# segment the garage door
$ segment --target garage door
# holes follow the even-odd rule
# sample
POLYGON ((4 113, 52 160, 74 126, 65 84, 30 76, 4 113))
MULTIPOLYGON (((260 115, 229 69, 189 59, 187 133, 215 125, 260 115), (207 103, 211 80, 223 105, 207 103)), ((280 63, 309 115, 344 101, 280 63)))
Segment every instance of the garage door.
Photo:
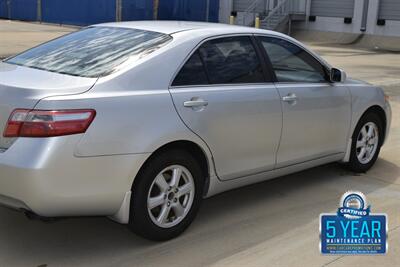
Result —
POLYGON ((379 12, 379 16, 378 14, 379 19, 396 20, 400 20, 400 1, 398 0, 382 0, 380 1, 379 12))
POLYGON ((354 0, 312 0, 311 3, 311 14, 312 16, 335 17, 353 17, 354 9, 354 0))
MULTIPOLYGON (((253 1, 245 0, 234 0, 233 3, 233 10, 236 11, 242 12, 247 10, 249 7, 249 5, 253 3, 253 1)), ((265 0, 260 0, 257 5, 255 11, 261 13, 265 11, 265 8, 266 4, 265 0)))

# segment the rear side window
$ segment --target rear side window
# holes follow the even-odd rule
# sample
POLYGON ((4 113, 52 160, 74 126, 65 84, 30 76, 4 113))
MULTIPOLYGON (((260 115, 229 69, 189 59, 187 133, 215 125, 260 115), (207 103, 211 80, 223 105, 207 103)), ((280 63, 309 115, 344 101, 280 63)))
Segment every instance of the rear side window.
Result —
POLYGON ((89 27, 54 40, 29 50, 7 60, 8 63, 70 75, 86 77, 98 77, 105 76, 116 70, 124 63, 128 63, 136 60, 156 50, 170 41, 172 37, 161 33, 134 29, 110 27, 89 27))
POLYGON ((203 65, 200 57, 198 51, 196 51, 185 64, 180 71, 172 84, 173 86, 194 85, 201 85, 208 84, 208 79, 203 65))
POLYGON ((281 39, 270 37, 261 37, 260 40, 268 55, 277 78, 278 82, 311 82, 313 83, 326 82, 327 78, 327 74, 322 64, 318 62, 315 58, 303 49, 287 41, 281 39))
POLYGON ((258 56, 250 38, 245 36, 240 36, 236 37, 228 37, 210 40, 201 45, 199 49, 195 52, 182 68, 172 84, 173 86, 184 85, 222 84, 258 83, 263 83, 265 80, 260 62, 258 56))
POLYGON ((244 83, 261 83, 265 81, 263 75, 262 68, 255 49, 253 46, 250 38, 245 36, 238 37, 230 37, 211 40, 205 43, 200 47, 199 52, 202 58, 209 76, 209 80, 211 84, 221 84, 244 83))

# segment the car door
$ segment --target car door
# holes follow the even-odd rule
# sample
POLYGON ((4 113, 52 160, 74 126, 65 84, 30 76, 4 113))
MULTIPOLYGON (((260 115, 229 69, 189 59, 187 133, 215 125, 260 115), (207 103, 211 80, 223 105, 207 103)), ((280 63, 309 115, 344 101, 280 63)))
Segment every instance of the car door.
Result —
POLYGON ((281 98, 283 114, 283 125, 281 141, 277 155, 277 168, 307 161, 338 153, 346 152, 347 139, 351 116, 351 102, 349 89, 341 83, 329 83, 329 70, 315 57, 293 42, 277 37, 260 36, 258 39, 265 50, 269 63, 276 76, 276 86, 281 98))
POLYGON ((186 125, 206 142, 212 152, 217 174, 222 181, 274 169, 276 156, 282 127, 282 116, 280 100, 277 90, 262 65, 264 64, 256 47, 252 36, 231 36, 229 37, 220 37, 204 41, 188 59, 176 76, 170 88, 174 103, 179 114, 186 125))

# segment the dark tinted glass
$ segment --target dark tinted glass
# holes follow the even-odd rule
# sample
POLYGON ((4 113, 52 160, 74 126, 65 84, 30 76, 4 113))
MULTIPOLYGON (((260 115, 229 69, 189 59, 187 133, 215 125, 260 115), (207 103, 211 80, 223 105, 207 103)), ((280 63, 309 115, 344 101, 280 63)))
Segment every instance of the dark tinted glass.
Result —
POLYGON ((244 36, 242 37, 230 37, 217 39, 206 42, 199 48, 199 52, 205 64, 210 83, 213 84, 248 83, 256 83, 265 82, 262 70, 262 68, 250 38, 244 36))
POLYGON ((78 76, 89 77, 97 77, 104 76, 111 73, 125 63, 128 64, 154 51, 171 40, 171 36, 161 33, 134 29, 107 27, 89 27, 54 40, 29 50, 7 60, 6 62, 19 65, 60 73, 78 76))
POLYGON ((172 85, 174 86, 193 85, 201 85, 208 84, 208 79, 203 65, 199 56, 198 52, 195 52, 185 64, 180 71, 176 77, 172 85))
POLYGON ((261 40, 262 44, 266 51, 269 57, 277 78, 279 82, 325 82, 327 79, 327 73, 322 65, 311 55, 301 48, 287 41, 281 39, 269 37, 262 37, 261 40))

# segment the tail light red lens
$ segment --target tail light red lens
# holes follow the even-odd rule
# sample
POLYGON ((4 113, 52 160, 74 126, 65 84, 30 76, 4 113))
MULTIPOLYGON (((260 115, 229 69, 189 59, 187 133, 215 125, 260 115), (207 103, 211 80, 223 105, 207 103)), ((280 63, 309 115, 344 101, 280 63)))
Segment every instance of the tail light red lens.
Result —
POLYGON ((10 116, 3 134, 4 137, 48 137, 68 135, 84 133, 90 125, 96 114, 95 110, 90 109, 68 110, 37 110, 15 109, 10 116))

